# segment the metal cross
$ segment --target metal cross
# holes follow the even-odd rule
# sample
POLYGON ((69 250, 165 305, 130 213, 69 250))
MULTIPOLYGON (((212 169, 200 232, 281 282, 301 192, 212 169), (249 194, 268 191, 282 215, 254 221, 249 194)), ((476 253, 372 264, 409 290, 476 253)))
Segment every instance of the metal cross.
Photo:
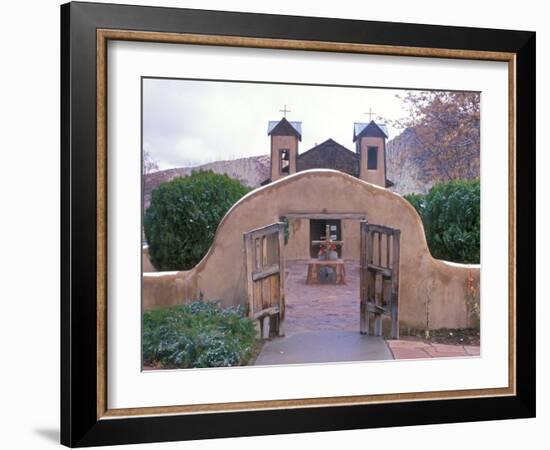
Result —
POLYGON ((291 112, 292 111, 287 109, 287 105, 285 104, 283 109, 279 111, 282 112, 283 112, 285 118, 286 118, 286 114, 287 112, 291 112))
POLYGON ((369 106, 369 112, 365 112, 364 114, 369 115, 369 121, 372 121, 372 116, 376 113, 373 113, 371 108, 369 106))

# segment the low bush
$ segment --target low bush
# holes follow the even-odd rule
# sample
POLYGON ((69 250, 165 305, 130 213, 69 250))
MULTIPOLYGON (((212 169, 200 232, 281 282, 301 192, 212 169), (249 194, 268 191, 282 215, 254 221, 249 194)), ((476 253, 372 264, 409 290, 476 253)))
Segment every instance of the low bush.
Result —
POLYGON ((480 259, 480 180, 455 180, 445 183, 439 183, 432 187, 426 195, 412 194, 405 197, 415 208, 422 219, 430 252, 436 258, 461 263, 479 263, 480 259))
POLYGON ((199 300, 172 307, 145 311, 143 315, 143 336, 142 343, 144 364, 159 365, 165 368, 192 368, 246 365, 250 360, 255 344, 255 330, 253 322, 244 316, 241 308, 222 308, 218 303, 199 300))

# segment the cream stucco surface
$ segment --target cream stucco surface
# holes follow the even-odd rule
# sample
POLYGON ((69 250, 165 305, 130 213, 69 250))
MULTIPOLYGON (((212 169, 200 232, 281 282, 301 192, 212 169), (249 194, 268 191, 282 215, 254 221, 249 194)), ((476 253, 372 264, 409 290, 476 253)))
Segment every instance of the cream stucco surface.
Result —
POLYGON ((362 137, 360 142, 361 148, 360 178, 366 181, 380 186, 385 187, 386 178, 385 165, 385 146, 383 138, 375 137, 362 137), (377 158, 377 170, 370 170, 367 168, 368 148, 369 146, 378 147, 377 158))
POLYGON ((145 272, 157 272, 157 270, 153 265, 150 260, 148 248, 149 247, 145 246, 142 249, 142 271, 145 272))
POLYGON ((308 259, 310 256, 310 225, 308 219, 303 219, 295 218, 293 219, 289 219, 288 230, 288 241, 284 248, 284 252, 285 260, 297 260, 308 259))
MULTIPOLYGON (((246 289, 244 279, 243 233, 277 221, 287 213, 319 213, 334 214, 354 213, 366 215, 368 222, 401 229, 401 243, 399 314, 401 326, 425 327, 428 307, 431 328, 470 326, 466 303, 467 277, 473 275, 475 285, 479 286, 480 266, 453 264, 431 258, 420 218, 412 206, 398 194, 337 171, 327 170, 310 170, 291 175, 251 192, 234 205, 221 222, 216 233, 212 247, 200 263, 189 271, 162 273, 143 273, 143 308, 172 305, 198 298, 201 293, 205 299, 220 300, 224 306, 246 304, 246 289)), ((302 236, 309 236, 308 227, 302 226, 295 231, 302 236)), ((344 237, 354 227, 350 224, 344 224, 344 237)), ((288 258, 293 255, 284 254, 288 258)))
POLYGON ((288 175, 281 173, 280 162, 280 154, 281 150, 285 149, 289 150, 289 174, 296 173, 296 164, 298 153, 298 138, 295 136, 287 136, 275 135, 271 137, 271 180, 274 181, 286 176, 288 175))

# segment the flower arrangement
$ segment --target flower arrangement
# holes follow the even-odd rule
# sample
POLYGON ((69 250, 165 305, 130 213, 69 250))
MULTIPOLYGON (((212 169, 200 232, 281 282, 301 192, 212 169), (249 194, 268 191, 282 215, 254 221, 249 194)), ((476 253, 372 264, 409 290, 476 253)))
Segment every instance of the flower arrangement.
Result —
POLYGON ((320 249, 318 254, 318 258, 321 259, 337 259, 337 254, 335 255, 337 247, 337 245, 333 243, 329 242, 326 243, 320 246, 320 249))
POLYGON ((321 246, 319 253, 320 255, 324 255, 327 251, 336 251, 337 247, 336 244, 330 243, 321 246))

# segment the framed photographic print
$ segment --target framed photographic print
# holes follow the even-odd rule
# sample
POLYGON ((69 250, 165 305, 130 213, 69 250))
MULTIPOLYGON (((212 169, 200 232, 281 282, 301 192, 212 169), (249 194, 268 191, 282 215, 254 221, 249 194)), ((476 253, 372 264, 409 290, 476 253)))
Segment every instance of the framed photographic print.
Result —
POLYGON ((535 135, 535 33, 530 32, 71 2, 61 7, 62 217, 62 343, 61 442, 69 447, 530 417, 535 415, 534 191, 535 135))

